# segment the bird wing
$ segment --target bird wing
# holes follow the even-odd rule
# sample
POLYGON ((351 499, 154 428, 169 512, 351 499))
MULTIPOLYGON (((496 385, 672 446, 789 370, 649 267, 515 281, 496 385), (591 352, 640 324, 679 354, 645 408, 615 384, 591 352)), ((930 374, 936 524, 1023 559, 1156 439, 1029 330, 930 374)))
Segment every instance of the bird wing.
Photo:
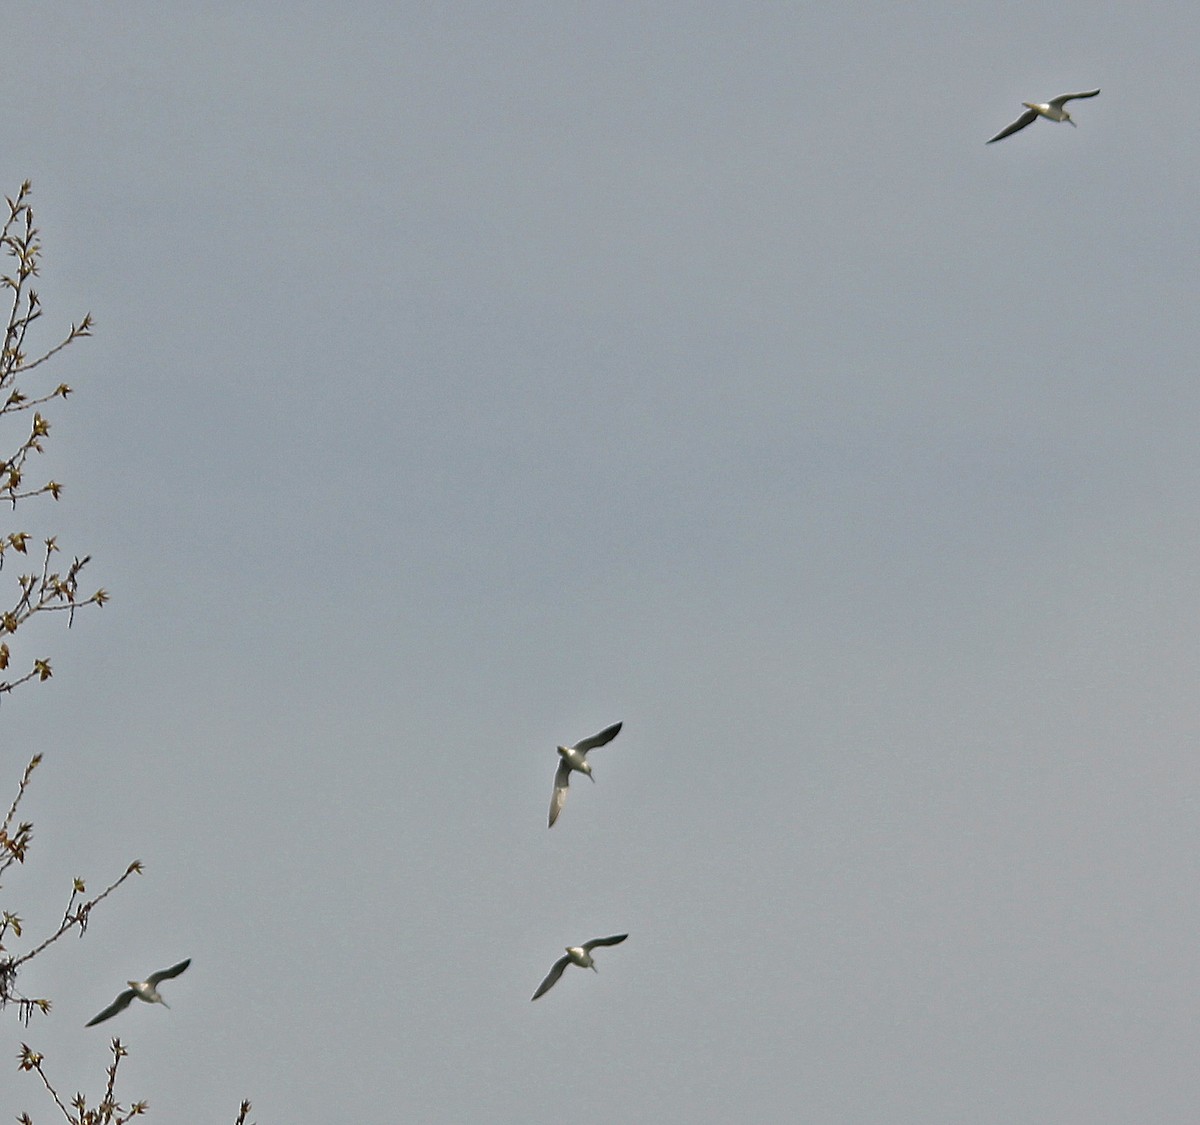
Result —
POLYGON ((565 759, 560 761, 555 777, 553 794, 549 812, 549 827, 553 826, 561 811, 566 799, 571 770, 565 759))
POLYGON ((585 754, 591 750, 606 744, 616 737, 622 727, 623 723, 619 722, 606 728, 597 734, 582 740, 571 748, 585 754))
POLYGON ((114 1001, 85 1025, 89 1027, 100 1023, 110 1018, 125 1009, 131 1002, 135 995, 134 989, 127 989, 118 995, 114 1001))
POLYGON ((619 944, 627 939, 628 934, 622 934, 603 938, 594 939, 583 944, 583 949, 590 952, 593 948, 601 946, 611 946, 619 944))
POLYGON ((160 981, 176 977, 184 972, 190 964, 190 957, 168 969, 158 971, 150 975, 146 980, 152 987, 157 985, 160 981))
POLYGON ((996 135, 990 139, 987 143, 993 143, 1002 139, 1026 127, 1034 121, 1038 115, 1037 111, 1030 109, 996 135))
POLYGON ((530 999, 536 1000, 551 988, 558 981, 570 960, 569 956, 562 956, 555 964, 530 999))
POLYGON ((1077 99, 1094 97, 1102 91, 1098 89, 1092 91, 1066 94, 1057 97, 1051 100, 1049 104, 1060 108, 1068 101, 1077 99))

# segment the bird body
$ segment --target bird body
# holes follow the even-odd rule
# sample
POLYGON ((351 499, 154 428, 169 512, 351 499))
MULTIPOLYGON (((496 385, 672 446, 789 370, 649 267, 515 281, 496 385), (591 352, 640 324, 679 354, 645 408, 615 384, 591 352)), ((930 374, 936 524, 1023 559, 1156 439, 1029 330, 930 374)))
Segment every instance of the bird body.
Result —
POLYGON ((1026 112, 986 143, 994 143, 1028 126, 1040 116, 1055 122, 1067 122, 1074 127, 1075 123, 1065 107, 1065 103, 1077 99, 1094 97, 1101 92, 1097 89, 1092 91, 1060 95, 1046 103, 1022 103, 1026 108, 1026 112))
POLYGON ((573 746, 557 746, 560 761, 556 771, 551 805, 550 805, 548 826, 552 827, 559 816, 566 798, 571 772, 579 772, 585 774, 594 781, 591 764, 587 760, 587 753, 591 750, 606 744, 616 737, 622 727, 622 722, 618 722, 598 733, 577 743, 573 746))
POLYGON ((603 938, 593 939, 580 946, 566 948, 566 955, 557 961, 533 995, 532 1000, 536 1000, 556 984, 568 964, 574 964, 582 968, 590 968, 594 971, 598 972, 591 953, 592 949, 601 946, 617 945, 627 939, 627 933, 603 938))
POLYGON ((158 991, 157 986, 161 981, 173 978, 183 973, 191 963, 189 958, 167 969, 151 974, 143 981, 128 981, 129 988, 119 994, 115 1001, 87 1023, 89 1027, 100 1023, 123 1011, 136 998, 148 1003, 159 1003, 169 1008, 166 1002, 158 991))

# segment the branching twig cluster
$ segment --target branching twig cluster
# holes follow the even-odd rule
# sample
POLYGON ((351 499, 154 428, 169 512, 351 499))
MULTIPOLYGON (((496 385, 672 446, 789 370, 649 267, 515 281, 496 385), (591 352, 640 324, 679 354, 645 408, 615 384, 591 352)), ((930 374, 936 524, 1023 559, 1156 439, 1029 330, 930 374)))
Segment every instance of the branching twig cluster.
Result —
MULTIPOLYGON (((123 1125, 132 1118, 144 1114, 148 1106, 147 1102, 136 1102, 125 1108, 116 1101, 114 1092, 119 1061, 128 1054, 119 1039, 113 1039, 110 1046, 114 1058, 107 1070, 107 1082, 104 1095, 94 1108, 89 1108, 84 1094, 78 1092, 67 1108, 43 1068, 43 1056, 23 1043, 19 1056, 20 1070, 37 1073, 66 1120, 73 1125, 123 1125)), ((16 1119, 23 1125, 33 1125, 33 1119, 27 1114, 22 1114, 16 1119)))
MULTIPOLYGON (((30 394, 20 385, 22 378, 76 340, 91 335, 92 320, 89 313, 55 345, 31 358, 26 350, 28 330, 43 312, 32 282, 38 273, 41 244, 29 200, 31 185, 26 180, 15 199, 6 197, 8 215, 0 227, 0 252, 12 260, 11 271, 0 275, 0 288, 10 291, 11 301, 0 356, 0 417, 33 411, 29 426, 18 437, 16 446, 7 452, 0 448, 0 500, 15 508, 17 502, 46 494, 58 500, 63 485, 52 479, 40 485, 25 481, 30 457, 42 453, 51 426, 39 407, 72 393, 69 385, 60 382, 53 390, 30 394)), ((76 557, 64 571, 51 569, 58 546, 54 537, 44 540, 41 567, 18 576, 16 597, 8 610, 0 612, 0 636, 12 635, 35 614, 53 610, 67 610, 69 625, 78 607, 91 604, 102 606, 109 597, 102 588, 87 596, 79 592, 79 577, 90 556, 76 557)), ((28 670, 10 679, 6 676, 12 656, 7 640, 0 641, 0 695, 30 680, 44 681, 53 674, 48 658, 35 658, 28 670)), ((0 570, 10 552, 28 557, 30 535, 22 530, 0 536, 0 570)))
MULTIPOLYGON (((91 315, 72 325, 65 337, 46 351, 32 356, 27 351, 30 329, 43 313, 33 280, 38 274, 41 245, 29 200, 31 185, 26 181, 15 198, 6 198, 8 213, 0 224, 0 257, 9 260, 8 271, 0 275, 0 290, 8 289, 11 299, 0 352, 0 418, 25 414, 29 422, 12 444, 0 439, 0 501, 15 509, 18 502, 47 494, 57 500, 63 488, 55 479, 39 486, 25 481, 31 458, 42 451, 51 426, 40 409, 53 399, 66 399, 72 389, 63 382, 49 392, 33 393, 22 387, 27 375, 75 340, 90 335, 91 315)), ((36 657, 27 671, 9 677, 12 656, 8 639, 38 613, 65 609, 70 624, 78 607, 89 604, 104 605, 108 595, 102 589, 86 597, 79 592, 79 575, 90 559, 77 556, 65 570, 53 569, 58 546, 54 537, 44 540, 41 564, 16 577, 16 593, 0 613, 0 696, 31 680, 46 681, 53 673, 47 657, 36 657)), ((0 1009, 14 1001, 26 1027, 34 1011, 49 1012, 50 1000, 22 996, 16 986, 18 969, 72 929, 85 930, 91 909, 141 867, 134 862, 120 878, 99 895, 88 900, 84 882, 76 877, 58 929, 26 952, 16 956, 6 947, 24 934, 21 916, 8 908, 0 909, 0 1009)), ((42 755, 37 754, 29 761, 0 831, 0 878, 15 864, 24 864, 33 836, 32 822, 16 822, 16 813, 42 755)), ((9 555, 29 556, 30 533, 19 530, 0 535, 0 571, 9 555)))
MULTIPOLYGON (((135 1102, 126 1107, 117 1102, 115 1095, 116 1076, 121 1059, 127 1056, 128 1052, 119 1039, 114 1038, 109 1046, 113 1057, 107 1071, 107 1081, 103 1098, 93 1107, 89 1107, 85 1095, 79 1092, 67 1107, 43 1069, 44 1057, 23 1043, 19 1055, 20 1070, 37 1073, 69 1125, 124 1125, 134 1117, 144 1115, 148 1109, 148 1101, 135 1102)), ((245 1100, 241 1103, 235 1125, 254 1125, 247 1120, 252 1103, 245 1100)), ((33 1120, 26 1112, 16 1117, 20 1125, 33 1125, 33 1120)))
MULTIPOLYGON (((82 934, 86 930, 91 910, 114 891, 133 874, 142 872, 141 861, 133 861, 123 874, 96 896, 88 899, 84 881, 76 876, 60 924, 51 934, 22 954, 14 956, 8 952, 6 942, 23 937, 23 921, 17 914, 6 909, 0 910, 0 1009, 12 1001, 17 1004, 20 1017, 27 1027, 34 1010, 48 1013, 52 1003, 46 998, 26 998, 15 989, 18 969, 74 928, 82 934)), ((33 837, 33 826, 31 822, 14 823, 18 807, 28 788, 32 774, 43 757, 38 753, 29 762, 22 776, 17 793, 0 828, 0 876, 15 863, 23 864, 33 837)))
MULTIPOLYGON (((0 224, 0 256, 12 259, 11 273, 0 274, 0 288, 10 291, 11 301, 0 354, 0 419, 23 414, 30 420, 12 447, 0 436, 0 501, 15 509, 18 502, 45 495, 59 499, 63 485, 52 479, 38 486, 25 480, 34 454, 41 454, 51 426, 40 409, 54 399, 66 399, 72 392, 66 383, 36 394, 19 385, 25 376, 78 339, 91 335, 92 320, 89 313, 56 344, 32 358, 26 351, 28 331, 43 313, 32 281, 37 275, 41 245, 29 203, 31 184, 26 180, 15 199, 6 197, 8 215, 0 224)), ((8 638, 39 613, 65 610, 69 626, 77 608, 88 605, 103 606, 109 595, 101 588, 86 597, 79 592, 79 577, 91 556, 75 557, 66 569, 52 569, 59 548, 54 536, 42 541, 41 564, 17 576, 17 593, 6 610, 0 606, 0 697, 30 680, 46 681, 53 674, 49 660, 39 656, 28 670, 7 678, 12 658, 8 638)), ((21 996, 16 986, 19 969, 73 929, 85 933, 92 910, 134 874, 143 871, 141 861, 133 861, 122 875, 90 899, 84 881, 76 876, 58 928, 19 955, 8 950, 7 945, 24 937, 22 919, 17 913, 0 907, 0 1010, 15 1002, 20 1018, 27 1028, 34 1011, 50 1013, 51 1000, 21 996)), ((43 1055, 23 1042, 18 1057, 20 1070, 36 1074, 69 1125, 121 1125, 148 1111, 144 1100, 121 1106, 115 1095, 117 1069, 127 1050, 114 1038, 103 1098, 91 1108, 82 1092, 66 1103, 43 1068, 43 1055)), ((33 839, 33 824, 15 818, 42 756, 39 752, 30 759, 0 830, 0 879, 16 864, 23 866, 33 839)), ((0 571, 11 554, 30 558, 30 534, 22 530, 0 535, 0 571)), ((249 1101, 242 1103, 236 1125, 248 1125, 249 1101)), ((33 1125, 28 1113, 16 1117, 24 1125, 33 1125)))

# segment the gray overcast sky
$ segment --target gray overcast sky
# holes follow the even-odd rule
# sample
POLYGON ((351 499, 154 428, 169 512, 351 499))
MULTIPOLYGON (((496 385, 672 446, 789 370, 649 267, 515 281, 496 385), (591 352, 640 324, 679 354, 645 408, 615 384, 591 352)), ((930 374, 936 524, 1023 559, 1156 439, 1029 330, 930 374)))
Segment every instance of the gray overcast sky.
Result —
POLYGON ((10 790, 33 749, 47 754, 24 812, 38 825, 34 852, 3 892, 36 932, 54 926, 75 873, 97 888, 139 857, 147 873, 95 916, 87 935, 35 961, 21 984, 56 1007, 26 1031, 7 1012, 0 1111, 53 1118, 43 1092, 14 1066, 21 1038, 43 1052, 66 1093, 100 1094, 110 1033, 129 1043, 120 1089, 161 1123, 231 1122, 244 1095, 261 1123, 428 1122, 1185 1123, 1199 1105, 1197 704, 1197 194, 1195 4, 707 4, 25 5, 4 15, 2 191, 30 176, 44 244, 45 339, 90 308, 99 327, 47 372, 79 393, 55 412, 46 470, 68 486, 58 508, 18 511, 18 524, 89 553, 112 605, 38 637, 56 677, 3 701, 4 783, 10 790), (555 747, 620 719, 626 726, 547 832, 555 747), (164 1009, 137 1005, 105 1028, 82 1027, 126 980, 189 955, 164 1009), (630 939, 532 1005, 528 997, 565 944, 628 930, 630 939), (1030 100, 1097 87, 1070 127, 1041 122, 995 146, 983 144, 1030 100))

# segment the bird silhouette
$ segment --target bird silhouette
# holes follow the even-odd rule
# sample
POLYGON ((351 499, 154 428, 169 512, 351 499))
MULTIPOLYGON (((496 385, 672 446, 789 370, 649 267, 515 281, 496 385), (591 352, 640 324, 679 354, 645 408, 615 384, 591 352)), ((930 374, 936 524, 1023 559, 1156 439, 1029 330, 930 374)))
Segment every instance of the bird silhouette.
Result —
POLYGON ((159 1003, 169 1008, 156 986, 162 981, 176 977, 184 972, 190 964, 190 958, 169 968, 150 974, 145 981, 128 981, 129 988, 119 994, 113 1002, 85 1025, 89 1027, 96 1025, 112 1017, 125 1009, 135 997, 148 1003, 159 1003))
POLYGON ((995 136, 989 139, 988 144, 993 143, 1025 128, 1040 116, 1055 122, 1067 122, 1074 127, 1075 123, 1068 112, 1064 107, 1066 102, 1077 99, 1094 97, 1100 93, 1098 89, 1092 91, 1061 95, 1052 99, 1047 103, 1021 103, 1027 107, 1027 111, 995 136))
POLYGON ((626 940, 627 933, 608 937, 593 939, 580 946, 566 948, 566 954, 557 961, 530 999, 536 1000, 556 984, 569 963, 598 972, 590 952, 595 947, 616 945, 626 940))
POLYGON ((622 727, 622 722, 617 722, 597 734, 582 740, 571 747, 557 746, 557 752, 561 758, 555 775, 554 789, 550 806, 548 826, 553 827, 565 802, 571 774, 574 771, 584 773, 594 781, 591 764, 587 760, 586 755, 591 750, 608 743, 618 734, 622 727))

